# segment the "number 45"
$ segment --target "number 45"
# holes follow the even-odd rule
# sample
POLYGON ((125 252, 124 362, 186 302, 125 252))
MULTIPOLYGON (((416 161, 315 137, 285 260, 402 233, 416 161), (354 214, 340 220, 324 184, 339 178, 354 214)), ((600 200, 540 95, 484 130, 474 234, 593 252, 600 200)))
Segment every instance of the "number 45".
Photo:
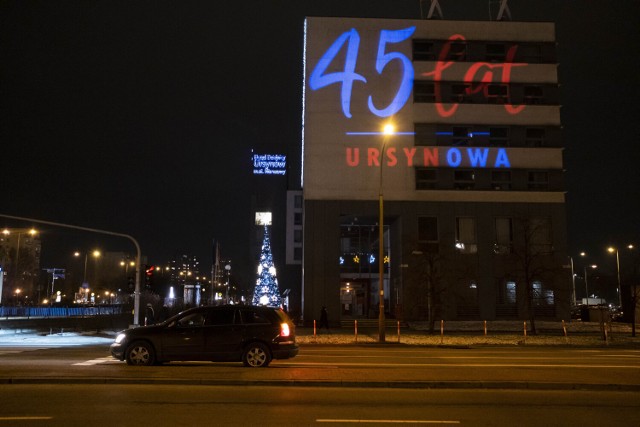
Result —
MULTIPOLYGON (((339 36, 321 58, 310 76, 309 85, 312 90, 317 90, 332 84, 341 83, 341 101, 343 114, 348 118, 352 117, 350 109, 352 89, 354 81, 367 82, 366 78, 355 72, 360 41, 359 33, 354 28, 339 36), (339 72, 326 73, 328 67, 345 44, 347 44, 347 49, 344 70, 339 72)), ((385 52, 388 44, 399 43, 410 38, 415 30, 415 26, 400 30, 381 30, 380 35, 376 60, 376 70, 380 75, 389 62, 396 60, 401 61, 403 72, 399 87, 392 102, 385 108, 379 109, 374 105, 372 96, 368 96, 368 107, 371 112, 380 117, 388 117, 399 111, 405 104, 411 93, 414 76, 414 71, 411 61, 404 54, 397 52, 385 52)))

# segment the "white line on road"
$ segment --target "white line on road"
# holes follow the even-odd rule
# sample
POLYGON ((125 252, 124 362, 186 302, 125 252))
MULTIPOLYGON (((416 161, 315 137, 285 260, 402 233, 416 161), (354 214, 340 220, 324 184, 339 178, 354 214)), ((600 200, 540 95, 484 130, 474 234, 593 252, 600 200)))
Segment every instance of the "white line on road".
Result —
MULTIPOLYGON (((612 368, 619 369, 640 369, 640 366, 610 365, 596 365, 574 364, 449 364, 427 363, 420 364, 410 363, 349 363, 339 362, 330 364, 333 366, 351 366, 356 367, 360 366, 383 367, 447 367, 457 369, 461 367, 466 367, 481 368, 485 367, 490 368, 502 367, 513 368, 580 368, 584 369, 603 368, 608 369, 612 368)), ((324 362, 304 362, 298 363, 294 361, 289 361, 282 364, 291 365, 316 366, 326 366, 324 362)))
POLYGON ((50 420, 54 418, 52 417, 36 416, 25 416, 19 417, 21 416, 17 416, 13 417, 0 417, 0 421, 20 421, 29 420, 27 421, 34 420, 50 420))
POLYGON ((120 362, 110 356, 106 356, 106 357, 99 358, 73 364, 73 366, 90 366, 98 364, 102 364, 110 362, 120 362))

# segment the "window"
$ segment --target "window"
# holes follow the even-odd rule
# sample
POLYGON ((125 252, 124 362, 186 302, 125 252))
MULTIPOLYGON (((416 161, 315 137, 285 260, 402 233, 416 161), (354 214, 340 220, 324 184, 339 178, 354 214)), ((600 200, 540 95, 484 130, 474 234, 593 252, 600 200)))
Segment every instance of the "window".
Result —
POLYGON ((302 259, 302 247, 294 247, 294 253, 293 257, 295 261, 301 261, 302 259))
POLYGON ((505 170, 492 170, 491 173, 491 188, 494 190, 511 190, 512 184, 511 171, 505 170))
POLYGON ((438 236, 437 217, 423 216, 418 217, 418 241, 423 242, 438 242, 438 236))
POLYGON ((414 39, 413 42, 413 61, 430 61, 436 59, 434 45, 433 41, 414 39))
MULTIPOLYGON (((450 61, 463 61, 466 59, 467 49, 467 43, 463 41, 453 41, 448 43, 449 51, 448 51, 446 59, 450 61)), ((447 44, 444 45, 443 49, 446 49, 447 44)))
POLYGON ((533 303, 535 307, 536 306, 554 305, 554 292, 550 289, 546 289, 540 281, 534 281, 532 284, 533 303))
POLYGON ((543 90, 541 86, 533 86, 527 85, 529 86, 524 86, 524 104, 535 105, 543 103, 543 90))
POLYGON ((263 315, 253 310, 247 309, 241 309, 240 311, 243 323, 246 324, 270 324, 270 321, 263 315))
POLYGON ((468 103, 472 102, 470 95, 471 91, 470 90, 470 84, 451 84, 451 101, 455 103, 468 103))
POLYGON ((294 242, 298 243, 302 242, 302 230, 298 229, 297 229, 295 230, 294 231, 294 242))
POLYGON ((209 326, 218 325, 229 325, 234 323, 234 310, 220 309, 216 309, 218 310, 213 310, 208 313, 206 320, 205 325, 209 326))
POLYGON ((502 297, 500 302, 507 305, 516 304, 516 282, 512 281, 506 281, 503 288, 502 293, 502 297))
POLYGON ((473 170, 461 169, 456 169, 454 172, 454 188, 460 190, 472 190, 475 185, 475 173, 473 170))
POLYGON ((294 215, 294 225, 302 225, 302 213, 300 212, 295 212, 294 215))
POLYGON ((541 147, 545 146, 546 133, 545 129, 541 128, 525 128, 525 142, 526 146, 531 147, 541 147))
POLYGON ((425 146, 431 145, 435 145, 435 139, 436 129, 435 125, 431 124, 421 123, 415 123, 414 126, 415 136, 414 140, 416 145, 425 146))
POLYGON ((489 145, 492 147, 504 147, 508 146, 509 136, 509 127, 489 127, 489 145))
POLYGON ((494 252, 497 254, 507 254, 511 253, 512 244, 513 240, 513 235, 512 218, 495 218, 495 239, 494 252))
POLYGON ((549 186, 548 173, 547 171, 528 171, 528 187, 530 190, 541 191, 548 190, 549 186))
POLYGON ((468 146, 472 144, 470 144, 471 138, 471 128, 469 127, 458 126, 454 126, 452 130, 452 146, 468 146))
POLYGON ((489 62, 504 62, 506 58, 506 48, 505 44, 499 43, 490 43, 485 46, 486 52, 485 58, 489 62))
POLYGON ((487 98, 488 103, 495 104, 503 104, 507 103, 509 98, 509 94, 508 85, 504 84, 488 84, 485 89, 485 94, 487 98))
POLYGON ((299 209, 302 208, 302 196, 300 195, 295 195, 294 198, 294 207, 299 209))
POLYGON ((550 252, 552 248, 551 222, 549 218, 543 217, 536 218, 528 218, 525 231, 528 235, 528 239, 531 245, 532 250, 537 253, 543 253, 550 252))
POLYGON ((413 90, 414 94, 414 103, 424 103, 435 102, 435 92, 434 83, 428 81, 424 81, 416 80, 414 82, 414 86, 413 90))
POLYGON ((183 327, 203 326, 205 317, 203 312, 197 312, 188 315, 178 320, 177 326, 182 328, 183 327))
POLYGON ((456 238, 455 247, 459 253, 468 254, 473 254, 477 252, 476 231, 476 225, 475 218, 467 217, 458 217, 456 220, 456 238))
POLYGON ((430 168, 416 168, 416 190, 422 190, 435 189, 437 185, 437 173, 436 169, 430 168))
POLYGON ((543 58, 542 57, 542 45, 536 44, 522 44, 518 46, 518 54, 520 61, 527 63, 541 63, 543 58))

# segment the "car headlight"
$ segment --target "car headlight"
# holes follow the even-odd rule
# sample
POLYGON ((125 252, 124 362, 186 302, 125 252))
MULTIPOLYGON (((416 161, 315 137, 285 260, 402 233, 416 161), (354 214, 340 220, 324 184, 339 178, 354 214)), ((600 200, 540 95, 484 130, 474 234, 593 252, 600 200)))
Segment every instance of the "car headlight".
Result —
POLYGON ((115 340, 115 343, 119 344, 120 343, 126 338, 126 334, 122 333, 118 334, 115 340))

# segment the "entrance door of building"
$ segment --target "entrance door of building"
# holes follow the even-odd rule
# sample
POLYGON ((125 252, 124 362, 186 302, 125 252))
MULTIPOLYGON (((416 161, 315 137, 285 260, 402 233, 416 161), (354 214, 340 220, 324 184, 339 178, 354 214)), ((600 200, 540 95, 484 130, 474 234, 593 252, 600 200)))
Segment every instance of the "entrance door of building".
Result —
POLYGON ((367 279, 342 279, 340 289, 341 317, 346 319, 353 318, 366 318, 370 310, 371 280, 367 279))

